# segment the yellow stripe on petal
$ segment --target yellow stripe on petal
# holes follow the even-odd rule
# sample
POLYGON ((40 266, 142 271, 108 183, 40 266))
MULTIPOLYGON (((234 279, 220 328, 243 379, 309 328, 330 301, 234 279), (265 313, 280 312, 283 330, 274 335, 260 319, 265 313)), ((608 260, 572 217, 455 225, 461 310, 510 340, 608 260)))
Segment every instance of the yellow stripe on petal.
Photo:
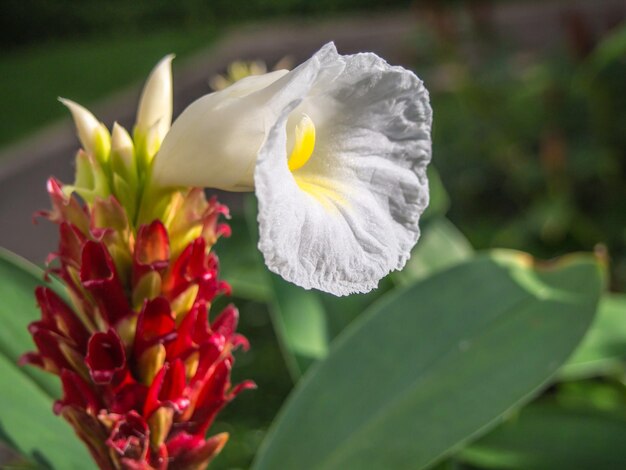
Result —
POLYGON ((348 202, 341 191, 337 183, 327 178, 321 177, 312 177, 308 176, 296 176, 295 181, 299 188, 320 203, 325 210, 329 212, 336 212, 338 206, 347 206, 348 202))
POLYGON ((294 171, 304 166, 310 158, 314 151, 316 135, 315 127, 311 119, 308 115, 304 114, 295 129, 295 143, 288 161, 288 167, 290 171, 294 171))

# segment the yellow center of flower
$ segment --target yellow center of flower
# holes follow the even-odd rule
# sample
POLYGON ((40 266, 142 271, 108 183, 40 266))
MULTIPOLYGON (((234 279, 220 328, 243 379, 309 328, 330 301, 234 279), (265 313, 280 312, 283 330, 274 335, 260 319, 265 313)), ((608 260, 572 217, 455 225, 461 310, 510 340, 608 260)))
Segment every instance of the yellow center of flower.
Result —
POLYGON ((316 131, 314 123, 309 116, 303 113, 301 118, 295 128, 295 136, 293 148, 288 159, 288 167, 290 171, 295 173, 293 175, 298 187, 316 200, 329 212, 333 212, 337 211, 337 206, 346 204, 345 199, 338 190, 336 181, 323 175, 317 174, 311 171, 296 172, 306 164, 310 159, 314 151, 316 139, 316 131))
POLYGON ((300 121, 296 126, 295 131, 295 141, 293 149, 288 160, 288 169, 293 172, 304 166, 312 155, 315 147, 316 131, 313 122, 309 116, 304 113, 300 121))

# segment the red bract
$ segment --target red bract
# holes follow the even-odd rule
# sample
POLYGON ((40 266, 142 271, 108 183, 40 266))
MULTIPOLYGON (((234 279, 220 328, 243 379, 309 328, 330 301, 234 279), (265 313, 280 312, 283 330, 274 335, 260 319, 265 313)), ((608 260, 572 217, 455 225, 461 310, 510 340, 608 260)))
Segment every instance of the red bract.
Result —
POLYGON ((96 384, 113 384, 121 382, 127 369, 126 357, 124 346, 115 330, 112 328, 105 332, 98 332, 93 334, 89 340, 87 356, 85 357, 85 361, 88 367, 92 381, 96 384))
POLYGON ((51 270, 66 283, 71 304, 47 287, 38 288, 35 295, 43 317, 29 327, 38 351, 22 356, 21 362, 37 366, 60 377, 64 396, 54 404, 54 412, 65 417, 88 447, 95 461, 102 469, 203 469, 227 442, 228 434, 219 434, 207 439, 205 435, 220 410, 241 391, 254 386, 249 380, 233 387, 230 380, 234 348, 248 349, 247 339, 236 333, 239 312, 230 304, 210 324, 207 307, 217 295, 229 292, 229 285, 218 278, 218 260, 210 249, 219 236, 230 232, 228 227, 218 222, 218 216, 228 211, 214 200, 207 202, 202 191, 196 189, 174 195, 172 216, 132 228, 124 208, 111 196, 82 206, 75 197, 66 195, 61 184, 52 178, 48 184, 53 210, 43 215, 59 226, 60 239, 58 251, 48 258, 58 263, 51 270))
POLYGON ((100 313, 108 325, 116 325, 118 321, 130 314, 130 306, 119 278, 113 259, 104 243, 89 240, 84 243, 82 250, 80 274, 80 280, 82 285, 91 295, 95 301, 100 313))
POLYGON ((133 259, 133 280, 137 281, 148 272, 152 271, 163 272, 168 265, 170 254, 168 235, 165 227, 161 221, 156 220, 149 225, 144 225, 140 227, 137 237, 133 259))

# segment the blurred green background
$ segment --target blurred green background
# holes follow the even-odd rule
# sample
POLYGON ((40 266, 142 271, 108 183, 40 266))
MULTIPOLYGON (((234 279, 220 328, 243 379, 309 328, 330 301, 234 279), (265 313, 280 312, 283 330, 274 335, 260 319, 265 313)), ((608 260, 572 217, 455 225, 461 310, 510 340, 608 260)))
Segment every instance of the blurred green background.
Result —
POLYGON ((64 115, 62 110, 50 96, 59 95, 73 95, 78 102, 89 103, 144 77, 158 58, 170 51, 175 51, 179 58, 206 46, 216 39, 219 32, 243 22, 292 17, 323 18, 335 14, 348 14, 355 11, 369 12, 410 5, 407 0, 325 0, 313 2, 305 0, 254 0, 246 1, 214 0, 184 0, 180 1, 152 0, 125 1, 73 0, 4 0, 0 8, 0 90, 12 90, 0 98, 0 109, 11 111, 11 119, 6 119, 0 129, 0 145, 24 136, 34 127, 64 115))
MULTIPOLYGON (((623 8, 597 17, 567 6, 559 17, 561 28, 552 43, 525 49, 497 31, 498 8, 511 3, 530 25, 543 14, 538 2, 494 1, 317 0, 179 1, 28 1, 4 0, 0 8, 0 103, 3 119, 0 128, 0 147, 12 144, 66 113, 54 97, 66 95, 87 106, 143 78, 160 57, 174 50, 182 58, 219 40, 228 29, 253 20, 299 17, 320 22, 329 17, 404 11, 416 18, 411 61, 431 92, 434 111, 433 162, 443 183, 433 200, 476 249, 499 247, 520 249, 543 259, 581 250, 607 253, 610 260, 610 288, 621 293, 626 287, 626 31, 623 8)), ((226 280, 233 281, 242 319, 242 331, 252 342, 252 351, 237 356, 235 379, 253 378, 260 389, 242 394, 220 417, 216 429, 231 431, 232 440, 212 468, 246 468, 269 425, 293 385, 271 325, 269 303, 260 266, 242 214, 234 214, 233 237, 218 244, 226 280)), ((613 403, 624 403, 624 380, 605 379, 570 382, 560 387, 561 399, 569 402, 586 401, 610 409, 613 403)), ((358 298, 352 302, 366 305, 376 296, 358 298)))

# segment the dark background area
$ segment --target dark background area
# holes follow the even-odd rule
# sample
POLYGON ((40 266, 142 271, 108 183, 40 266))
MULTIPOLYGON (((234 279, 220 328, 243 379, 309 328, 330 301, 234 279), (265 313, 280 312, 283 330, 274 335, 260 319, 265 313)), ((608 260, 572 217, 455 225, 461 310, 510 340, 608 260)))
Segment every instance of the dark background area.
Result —
MULTIPOLYGON (((37 42, 64 39, 79 39, 91 36, 124 35, 131 33, 144 33, 156 28, 187 27, 221 27, 251 20, 274 19, 281 17, 310 15, 327 16, 339 13, 362 11, 372 12, 407 7, 413 2, 406 0, 253 0, 238 2, 230 0, 184 0, 178 1, 156 0, 111 0, 104 2, 96 0, 54 0, 6 0, 2 3, 0 19, 0 41, 4 50, 37 42)), ((421 3, 453 3, 452 2, 423 2, 421 3)))

